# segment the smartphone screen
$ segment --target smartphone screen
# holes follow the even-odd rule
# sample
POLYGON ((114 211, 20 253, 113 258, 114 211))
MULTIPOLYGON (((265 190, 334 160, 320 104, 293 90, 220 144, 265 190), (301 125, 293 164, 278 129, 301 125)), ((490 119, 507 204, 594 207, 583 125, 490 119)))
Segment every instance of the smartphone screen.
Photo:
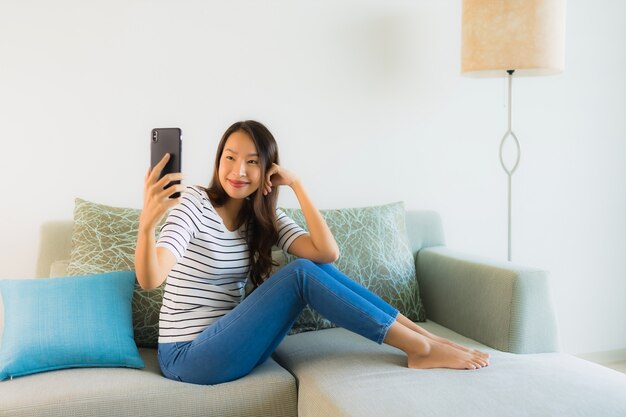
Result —
MULTIPOLYGON (((170 158, 160 174, 159 179, 168 174, 182 172, 182 133, 180 128, 156 128, 151 130, 151 170, 161 160, 166 153, 170 153, 170 158)), ((177 192, 168 197, 174 199, 179 197, 181 193, 177 192)), ((166 189, 174 184, 180 184, 180 181, 175 181, 167 184, 166 189)))

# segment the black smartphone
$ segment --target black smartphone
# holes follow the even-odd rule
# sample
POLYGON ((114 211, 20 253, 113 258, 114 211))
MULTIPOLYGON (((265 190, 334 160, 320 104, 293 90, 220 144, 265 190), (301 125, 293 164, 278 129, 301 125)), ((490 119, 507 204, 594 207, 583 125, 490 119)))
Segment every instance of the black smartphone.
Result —
MULTIPOLYGON (((151 132, 151 170, 161 160, 166 153, 170 153, 170 158, 163 169, 159 178, 160 180, 165 174, 182 172, 182 133, 180 128, 154 128, 151 132)), ((181 193, 177 192, 168 197, 174 199, 179 197, 181 193)), ((175 184, 180 184, 180 181, 169 182, 165 189, 175 184)))

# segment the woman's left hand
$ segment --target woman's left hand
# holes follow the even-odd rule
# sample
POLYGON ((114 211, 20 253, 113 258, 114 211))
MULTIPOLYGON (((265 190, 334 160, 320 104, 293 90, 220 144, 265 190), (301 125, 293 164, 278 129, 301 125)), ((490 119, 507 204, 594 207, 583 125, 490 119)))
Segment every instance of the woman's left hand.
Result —
POLYGON ((268 194, 272 191, 272 187, 276 186, 285 185, 291 186, 298 178, 292 173, 286 170, 280 166, 274 163, 271 168, 267 170, 266 178, 263 191, 264 195, 268 194))

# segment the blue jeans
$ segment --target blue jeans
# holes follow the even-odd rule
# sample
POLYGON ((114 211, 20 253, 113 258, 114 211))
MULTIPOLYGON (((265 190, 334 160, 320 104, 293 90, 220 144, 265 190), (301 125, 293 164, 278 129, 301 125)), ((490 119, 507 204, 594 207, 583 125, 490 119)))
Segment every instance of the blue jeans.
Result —
POLYGON ((192 341, 171 343, 160 343, 158 347, 158 359, 163 374, 170 379, 197 384, 216 384, 234 380, 246 375, 270 356, 287 334, 303 309, 307 305, 335 324, 381 344, 398 314, 397 310, 329 264, 317 264, 307 260, 299 259, 285 266, 261 285, 225 316, 209 326, 192 341))

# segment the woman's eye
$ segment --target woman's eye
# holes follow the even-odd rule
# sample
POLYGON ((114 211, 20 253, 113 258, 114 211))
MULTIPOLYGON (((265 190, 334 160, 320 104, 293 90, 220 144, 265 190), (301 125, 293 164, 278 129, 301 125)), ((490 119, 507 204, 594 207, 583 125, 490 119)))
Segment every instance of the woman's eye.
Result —
POLYGON ((258 164, 258 161, 256 160, 249 160, 248 163, 253 164, 258 164))
POLYGON ((228 160, 233 160, 235 159, 231 156, 225 156, 225 159, 228 160))

